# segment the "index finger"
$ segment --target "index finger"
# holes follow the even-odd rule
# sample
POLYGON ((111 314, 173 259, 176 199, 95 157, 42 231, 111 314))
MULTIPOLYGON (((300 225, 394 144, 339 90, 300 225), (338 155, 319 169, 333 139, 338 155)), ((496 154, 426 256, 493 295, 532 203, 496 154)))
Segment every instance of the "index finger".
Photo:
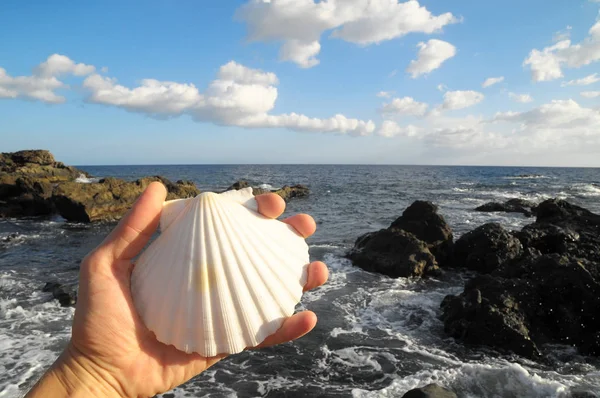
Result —
POLYGON ((136 256, 143 248, 156 230, 158 226, 162 209, 167 193, 165 186, 161 183, 157 182, 152 182, 140 196, 131 209, 102 243, 101 247, 107 248, 112 253, 115 260, 129 260, 136 256))

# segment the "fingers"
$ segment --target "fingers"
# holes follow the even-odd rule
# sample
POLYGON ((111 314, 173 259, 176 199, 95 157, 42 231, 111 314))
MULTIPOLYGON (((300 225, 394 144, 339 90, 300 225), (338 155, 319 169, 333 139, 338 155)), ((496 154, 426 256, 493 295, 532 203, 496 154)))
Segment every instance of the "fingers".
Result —
POLYGON ((298 234, 305 238, 311 236, 316 230, 316 224, 313 218, 306 214, 298 214, 285 219, 283 222, 288 224, 295 228, 298 234))
POLYGON ((286 206, 285 201, 278 195, 271 193, 267 193, 255 197, 258 207, 258 212, 264 216, 270 218, 276 218, 280 216, 284 211, 286 206))
POLYGON ((327 267, 322 261, 316 261, 308 265, 308 270, 307 282, 304 287, 302 291, 307 291, 318 287, 322 285, 327 281, 329 272, 327 267))
POLYGON ((285 320, 281 328, 276 332, 264 340, 258 347, 259 348, 267 347, 295 340, 303 336, 309 332, 315 327, 317 320, 316 315, 310 311, 302 311, 304 312, 297 313, 285 320))
POLYGON ((129 260, 136 256, 143 248, 157 228, 159 223, 162 207, 166 197, 167 191, 163 184, 156 182, 152 182, 140 196, 132 208, 116 227, 108 236, 101 245, 102 248, 107 248, 112 254, 115 260, 129 260))

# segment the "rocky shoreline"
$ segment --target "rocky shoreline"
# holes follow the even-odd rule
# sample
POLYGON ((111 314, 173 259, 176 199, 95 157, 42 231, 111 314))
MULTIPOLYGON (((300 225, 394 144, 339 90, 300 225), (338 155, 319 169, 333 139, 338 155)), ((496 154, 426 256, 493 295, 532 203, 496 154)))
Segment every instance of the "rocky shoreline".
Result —
MULTIPOLYGON (((89 180, 90 175, 83 171, 56 161, 53 155, 47 150, 26 150, 10 153, 0 153, 0 217, 15 218, 23 217, 59 215, 68 221, 85 223, 101 221, 115 221, 121 218, 131 207, 136 199, 151 182, 158 181, 164 184, 168 192, 167 200, 195 197, 200 191, 193 182, 180 180, 174 183, 162 176, 151 176, 132 181, 109 177, 97 181, 89 180), (81 182, 82 177, 88 182, 81 182)), ((309 195, 309 189, 302 185, 293 185, 272 191, 286 200, 303 197, 309 195)), ((239 189, 250 185, 246 181, 238 181, 228 189, 239 189)), ((254 188, 254 195, 270 192, 264 189, 254 188)))
POLYGON ((440 274, 444 269, 457 268, 474 271, 478 274, 467 282, 462 293, 456 296, 449 295, 442 301, 441 306, 445 332, 463 343, 491 347, 503 353, 517 354, 530 359, 544 358, 544 344, 560 344, 572 346, 585 355, 600 356, 600 236, 600 216, 562 200, 545 200, 535 207, 536 220, 519 231, 509 231, 495 223, 485 224, 465 234, 453 243, 451 229, 441 216, 437 214, 437 206, 427 202, 414 202, 389 228, 360 236, 348 256, 356 266, 393 277, 421 277, 440 274))

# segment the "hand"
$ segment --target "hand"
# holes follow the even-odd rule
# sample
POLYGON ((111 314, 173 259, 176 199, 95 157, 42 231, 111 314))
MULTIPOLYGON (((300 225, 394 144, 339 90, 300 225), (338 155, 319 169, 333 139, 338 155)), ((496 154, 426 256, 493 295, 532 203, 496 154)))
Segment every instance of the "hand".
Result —
MULTIPOLYGON (((157 341, 153 333, 146 328, 135 309, 130 292, 130 278, 134 265, 131 260, 141 251, 157 228, 163 203, 166 196, 166 190, 161 183, 152 183, 141 196, 128 214, 101 244, 83 260, 80 270, 79 294, 73 324, 71 340, 63 353, 52 367, 29 393, 27 397, 96 396, 112 396, 127 397, 150 396, 167 391, 195 376, 222 359, 225 355, 207 358, 194 353, 188 354, 157 341)), ((259 347, 266 347, 294 340, 311 331, 316 323, 316 315, 308 310, 296 314, 286 320, 280 329, 264 341, 259 347)), ((259 212, 267 217, 276 218, 283 213, 285 202, 276 194, 256 196, 259 212)), ((325 283, 329 274, 323 262, 314 262, 308 266, 308 280, 304 290, 312 289, 325 283)), ((316 228, 315 222, 310 216, 301 214, 289 218, 283 221, 293 226, 300 235, 307 237, 313 234, 316 228)))

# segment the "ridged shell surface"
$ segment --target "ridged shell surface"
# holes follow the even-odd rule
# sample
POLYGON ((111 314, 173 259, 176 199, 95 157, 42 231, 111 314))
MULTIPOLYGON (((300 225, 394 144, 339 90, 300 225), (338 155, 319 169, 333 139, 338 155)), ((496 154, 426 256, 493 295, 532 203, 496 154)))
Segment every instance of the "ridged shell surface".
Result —
POLYGON ((161 234, 140 256, 133 270, 131 288, 135 306, 146 326, 155 333, 158 340, 186 352, 196 352, 208 357, 223 353, 233 354, 257 345, 280 328, 284 320, 293 314, 296 305, 301 299, 303 287, 306 282, 309 259, 307 243, 290 226, 280 221, 266 218, 258 214, 251 188, 222 194, 204 193, 192 199, 166 202, 161 217, 161 234))

